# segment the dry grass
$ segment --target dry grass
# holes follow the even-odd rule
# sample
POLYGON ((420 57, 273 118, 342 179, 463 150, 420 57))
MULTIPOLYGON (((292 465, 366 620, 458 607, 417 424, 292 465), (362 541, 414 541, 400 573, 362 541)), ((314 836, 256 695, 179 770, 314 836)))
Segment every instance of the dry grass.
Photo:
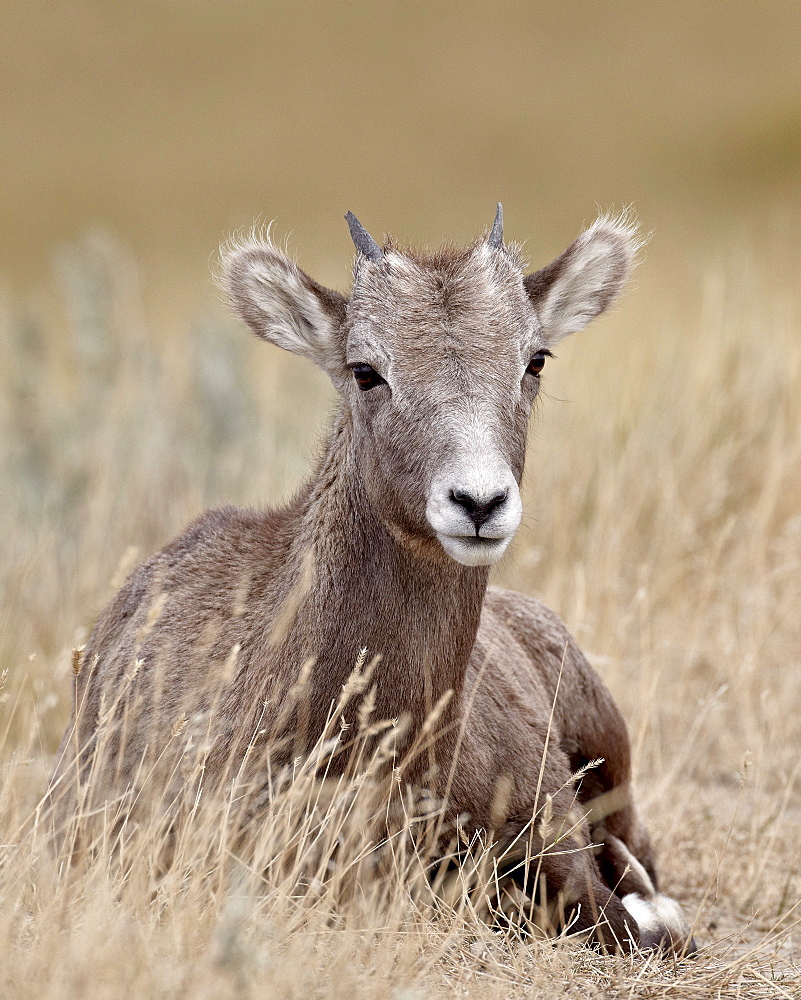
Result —
POLYGON ((36 813, 69 712, 72 649, 133 560, 168 540, 199 508, 223 498, 251 503, 281 495, 301 474, 325 393, 316 377, 217 320, 199 325, 181 342, 156 345, 139 308, 135 268, 109 239, 96 236, 61 257, 64 316, 27 319, 6 309, 0 359, 3 518, 0 755, 0 941, 3 993, 16 997, 435 997, 795 997, 801 989, 801 867, 799 765, 801 538, 801 343, 798 338, 799 300, 747 262, 710 267, 697 303, 683 302, 678 316, 648 335, 626 328, 625 308, 600 340, 578 339, 548 371, 548 399, 533 427, 527 491, 528 521, 502 574, 508 584, 543 595, 566 618, 612 688, 630 724, 636 753, 639 793, 658 851, 665 888, 689 910, 703 951, 693 962, 611 958, 563 941, 556 946, 486 927, 470 897, 439 905, 421 888, 414 857, 399 841, 376 880, 369 849, 386 793, 354 778, 330 796, 307 769, 280 784, 246 849, 227 840, 217 812, 202 802, 188 818, 168 869, 163 869, 164 831, 144 830, 113 850, 110 837, 76 865, 49 849, 36 813))

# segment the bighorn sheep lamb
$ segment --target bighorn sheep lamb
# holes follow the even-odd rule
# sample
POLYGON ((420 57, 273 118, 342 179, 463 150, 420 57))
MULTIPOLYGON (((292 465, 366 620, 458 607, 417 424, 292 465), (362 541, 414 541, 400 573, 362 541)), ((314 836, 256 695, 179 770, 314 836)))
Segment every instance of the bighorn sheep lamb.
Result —
POLYGON ((550 797, 554 817, 566 820, 579 799, 586 807, 574 834, 580 850, 543 851, 539 869, 550 897, 562 896, 575 931, 589 931, 607 947, 693 947, 678 904, 658 892, 652 851, 630 795, 630 749, 625 723, 606 688, 556 615, 533 598, 487 585, 490 567, 503 555, 521 520, 520 491, 529 418, 550 348, 609 307, 628 278, 639 241, 628 218, 600 217, 548 266, 524 277, 519 247, 504 242, 501 205, 491 231, 466 249, 415 253, 389 239, 379 247, 351 213, 346 216, 357 252, 349 297, 320 286, 266 238, 254 236, 223 248, 221 279, 236 312, 259 337, 317 363, 331 379, 341 398, 327 445, 309 482, 281 509, 256 511, 226 507, 205 512, 177 539, 134 571, 95 624, 77 680, 74 722, 65 736, 54 786, 72 772, 92 783, 95 801, 131 785, 152 766, 181 715, 212 710, 211 741, 204 767, 207 783, 244 759, 251 734, 300 725, 300 713, 281 714, 303 664, 309 663, 303 737, 312 746, 363 647, 382 656, 375 674, 375 719, 408 716, 412 737, 437 704, 442 708, 431 753, 408 766, 405 777, 446 797, 448 813, 508 844, 530 822, 538 801, 550 797), (121 718, 101 767, 94 759, 99 718, 121 718), (211 675, 231 671, 211 709, 204 699, 211 675), (505 787, 502 817, 497 817, 499 782, 505 787), (592 762, 577 787, 570 776, 592 762))

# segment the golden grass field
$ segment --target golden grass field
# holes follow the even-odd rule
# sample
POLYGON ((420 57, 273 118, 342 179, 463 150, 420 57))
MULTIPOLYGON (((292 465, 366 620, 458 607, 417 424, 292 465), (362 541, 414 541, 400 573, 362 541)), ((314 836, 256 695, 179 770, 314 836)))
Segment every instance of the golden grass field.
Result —
MULTIPOLYGON (((799 80, 795 5, 586 3, 489 5, 491 25, 476 6, 448 2, 404 20, 391 5, 241 5, 176 2, 135 5, 20 4, 4 36, 0 72, 6 74, 0 219, 4 242, 0 312, 0 995, 12 998, 391 998, 801 998, 801 258, 798 241, 799 80), (245 853, 228 840, 217 813, 200 803, 164 869, 162 832, 145 828, 120 853, 109 841, 75 865, 49 843, 40 808, 71 706, 73 652, 128 571, 212 503, 275 504, 303 478, 332 407, 332 390, 312 367, 256 341, 221 310, 209 273, 216 245, 235 226, 279 215, 277 234, 316 278, 344 289, 352 250, 341 214, 352 208, 378 238, 385 228, 410 241, 470 240, 489 224, 498 196, 504 199, 509 231, 538 267, 557 254, 600 206, 632 201, 653 237, 631 287, 611 314, 559 347, 531 425, 523 525, 495 580, 541 597, 563 616, 618 700, 633 738, 638 799, 655 843, 664 888, 685 906, 701 950, 693 960, 603 956, 574 942, 546 942, 483 921, 480 891, 439 901, 421 887, 413 855, 394 853, 391 875, 376 879, 365 864, 383 800, 355 778, 327 799, 308 770, 283 786, 245 853)), ((488 859, 480 854, 465 881, 488 879, 488 859)))
POLYGON ((635 749, 639 796, 654 838, 666 889, 686 905, 703 951, 690 962, 604 957, 574 944, 551 945, 486 928, 470 901, 447 909, 414 895, 413 868, 341 902, 341 871, 359 863, 370 823, 354 823, 352 788, 303 820, 319 793, 308 775, 289 787, 258 837, 266 873, 262 878, 227 845, 213 813, 197 812, 170 871, 159 872, 157 837, 142 836, 122 861, 111 849, 74 868, 49 849, 36 812, 70 708, 72 648, 84 638, 95 612, 135 561, 170 537, 200 508, 224 496, 254 503, 286 492, 302 475, 330 397, 321 380, 229 324, 195 328, 177 344, 155 344, 138 303, 133 263, 111 239, 97 235, 63 255, 60 271, 65 304, 62 332, 29 328, 9 311, 3 316, 4 494, 2 764, 0 886, 4 991, 15 997, 189 996, 496 997, 523 996, 798 996, 801 862, 797 705, 801 702, 798 635, 801 556, 801 344, 797 335, 800 303, 752 261, 733 259, 712 264, 678 317, 655 322, 661 335, 642 335, 627 318, 636 288, 599 333, 580 333, 549 368, 545 394, 532 425, 524 527, 498 577, 510 585, 541 595, 565 617, 615 694, 629 723, 635 749), (297 873, 343 832, 333 876, 314 893, 298 894, 297 873))

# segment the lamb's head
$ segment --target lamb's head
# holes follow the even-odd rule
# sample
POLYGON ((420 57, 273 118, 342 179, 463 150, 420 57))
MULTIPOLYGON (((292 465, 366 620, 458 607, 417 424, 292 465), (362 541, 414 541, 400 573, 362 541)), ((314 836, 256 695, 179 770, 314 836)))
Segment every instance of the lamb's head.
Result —
POLYGON ((554 343, 582 327, 611 303, 628 278, 638 245, 630 219, 601 217, 546 268, 524 277, 519 247, 503 242, 501 206, 490 233, 465 250, 444 249, 427 255, 401 249, 390 239, 380 248, 350 213, 347 217, 357 250, 352 291, 348 299, 317 284, 266 239, 250 239, 223 250, 222 281, 237 312, 260 337, 313 360, 329 374, 351 415, 355 462, 366 490, 385 523, 397 536, 471 566, 490 565, 502 555, 518 527, 522 511, 519 490, 524 464, 527 427, 545 361, 554 343))

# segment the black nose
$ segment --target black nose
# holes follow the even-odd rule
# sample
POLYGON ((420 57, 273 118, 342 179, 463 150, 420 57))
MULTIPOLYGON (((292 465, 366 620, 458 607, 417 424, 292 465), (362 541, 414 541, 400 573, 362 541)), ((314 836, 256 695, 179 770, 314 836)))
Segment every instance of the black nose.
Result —
POLYGON ((463 508, 475 525, 477 535, 480 528, 489 518, 494 510, 506 502, 508 495, 508 490, 504 490, 497 493, 485 500, 480 500, 466 492, 450 490, 450 499, 456 504, 463 508))

